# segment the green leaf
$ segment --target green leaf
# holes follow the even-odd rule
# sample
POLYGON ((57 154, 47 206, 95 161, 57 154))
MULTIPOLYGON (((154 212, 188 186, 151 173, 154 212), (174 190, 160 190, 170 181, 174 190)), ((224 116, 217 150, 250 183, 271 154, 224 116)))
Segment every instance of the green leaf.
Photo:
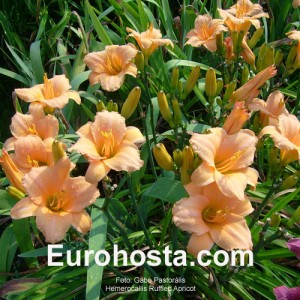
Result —
MULTIPOLYGON (((93 208, 91 213, 92 223, 92 228, 89 237, 89 250, 98 251, 105 248, 107 228, 107 218, 103 211, 97 208, 93 208)), ((102 280, 103 270, 103 266, 98 266, 93 259, 90 259, 88 268, 87 273, 86 298, 88 300, 97 300, 99 299, 102 280)))
POLYGON ((41 57, 40 45, 40 41, 35 41, 37 42, 32 43, 30 47, 30 57, 32 65, 33 71, 35 78, 36 83, 43 83, 43 79, 45 71, 44 70, 41 57))
POLYGON ((183 198, 188 196, 188 195, 181 182, 178 181, 170 178, 168 178, 162 177, 164 178, 159 178, 154 184, 143 193, 143 197, 147 196, 153 198, 157 198, 162 200, 173 204, 183 198))
POLYGON ((17 202, 17 200, 13 197, 6 191, 4 190, 0 190, 0 209, 11 209, 17 202))
POLYGON ((30 86, 30 81, 26 78, 16 73, 6 69, 2 68, 0 68, 0 74, 4 75, 5 76, 9 77, 18 81, 26 85, 26 86, 30 86))
MULTIPOLYGON (((176 59, 172 59, 165 63, 165 66, 167 70, 169 70, 176 66, 185 66, 190 67, 201 66, 199 67, 203 70, 208 70, 210 67, 206 65, 193 61, 188 60, 176 59)), ((221 73, 220 72, 216 70, 216 74, 221 75, 221 73)))
POLYGON ((256 256, 256 258, 258 261, 268 259, 284 258, 289 257, 293 257, 296 255, 288 249, 286 248, 280 248, 278 249, 264 250, 260 250, 256 256))

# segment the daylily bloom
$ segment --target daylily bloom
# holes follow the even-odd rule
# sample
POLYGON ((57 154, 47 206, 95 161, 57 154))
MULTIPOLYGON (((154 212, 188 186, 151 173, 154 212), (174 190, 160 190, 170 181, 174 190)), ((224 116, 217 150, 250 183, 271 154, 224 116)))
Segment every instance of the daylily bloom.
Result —
POLYGON ((132 126, 126 127, 124 118, 119 114, 115 112, 102 111, 97 113, 94 122, 89 122, 77 131, 80 137, 78 141, 69 150, 75 150, 82 154, 90 163, 89 167, 86 174, 86 179, 90 182, 95 183, 101 180, 111 170, 132 172, 138 170, 142 167, 144 162, 140 158, 138 149, 138 145, 144 142, 144 138, 138 128, 132 126))
POLYGON ((9 150, 14 150, 14 143, 18 138, 23 137, 29 135, 37 135, 43 140, 50 137, 54 137, 58 135, 59 130, 59 126, 58 121, 53 115, 49 115, 45 116, 43 109, 38 105, 31 105, 29 109, 30 114, 22 114, 18 112, 13 116, 11 125, 10 126, 10 130, 13 136, 6 141, 4 145, 4 149, 9 150))
POLYGON ((274 65, 272 65, 263 70, 234 92, 233 93, 230 99, 232 103, 239 101, 245 101, 246 105, 247 106, 250 102, 251 101, 259 95, 260 91, 259 89, 267 80, 276 75, 277 71, 274 65))
POLYGON ((224 10, 218 9, 220 15, 224 18, 228 17, 229 14, 234 16, 237 18, 241 19, 248 20, 254 25, 256 29, 260 27, 260 23, 258 19, 262 17, 269 17, 268 13, 264 13, 262 7, 258 4, 254 4, 249 0, 239 0, 238 2, 229 9, 228 10, 224 10))
POLYGON ((293 239, 289 239, 288 243, 287 241, 287 245, 289 249, 289 250, 295 253, 297 258, 300 259, 300 238, 291 238, 293 239))
POLYGON ((173 221, 179 228, 192 234, 187 247, 188 252, 195 256, 202 250, 210 250, 215 243, 222 248, 228 251, 235 249, 252 249, 252 245, 251 234, 244 217, 253 211, 250 201, 243 196, 243 201, 240 201, 233 197, 228 197, 223 194, 215 183, 210 184, 202 188, 197 187, 195 184, 191 183, 185 186, 190 197, 182 199, 175 204, 172 211, 173 215, 173 221))
POLYGON ((300 287, 289 288, 285 286, 280 286, 273 289, 273 290, 277 300, 296 300, 300 299, 300 287))
POLYGON ((240 200, 244 200, 244 191, 248 183, 253 187, 257 185, 258 172, 254 169, 249 167, 253 161, 256 148, 257 138, 252 131, 244 129, 234 134, 228 134, 224 128, 212 128, 208 134, 202 134, 194 133, 190 139, 190 143, 195 153, 197 153, 203 162, 192 174, 191 180, 200 187, 205 186, 213 182, 217 184, 222 193, 229 197, 235 197, 240 200))
POLYGON ((212 19, 210 15, 206 14, 207 15, 200 15, 196 17, 195 24, 195 28, 188 32, 186 36, 189 40, 185 43, 194 47, 198 47, 202 46, 206 47, 209 51, 214 52, 217 50, 216 35, 223 31, 227 31, 226 27, 223 25, 223 21, 219 19, 212 19))
POLYGON ((231 112, 227 118, 223 126, 223 127, 227 132, 227 134, 234 134, 240 131, 244 125, 247 120, 249 119, 250 115, 247 109, 245 109, 245 103, 243 102, 236 102, 231 112))
POLYGON ((161 46, 165 46, 170 45, 173 49, 174 45, 173 42, 169 39, 163 39, 160 30, 154 28, 152 23, 151 23, 148 29, 144 32, 139 33, 139 32, 133 30, 133 29, 126 27, 126 31, 130 33, 128 36, 130 36, 134 38, 138 44, 138 45, 140 49, 143 53, 146 58, 150 57, 150 56, 157 48, 161 46))
POLYGON ((296 64, 298 68, 300 64, 300 31, 294 30, 292 31, 291 31, 286 34, 290 39, 295 40, 298 42, 297 47, 297 52, 295 62, 294 64, 296 64))
POLYGON ((47 138, 46 140, 42 141, 40 137, 33 135, 29 135, 27 136, 18 138, 14 144, 14 153, 10 154, 11 159, 12 159, 19 170, 23 173, 27 173, 34 167, 39 167, 47 165, 49 166, 53 164, 52 145, 54 138, 47 138))
POLYGON ((72 168, 72 164, 68 158, 62 158, 54 165, 49 167, 45 166, 38 168, 34 168, 24 176, 23 184, 29 196, 21 200, 11 209, 11 218, 18 219, 32 216, 36 216, 36 223, 38 228, 44 235, 48 243, 55 243, 63 239, 65 234, 71 225, 81 233, 85 233, 91 229, 91 219, 84 209, 84 208, 93 203, 100 194, 96 186, 87 182, 83 176, 72 178, 69 175, 72 168))
POLYGON ((15 91, 18 97, 23 100, 30 103, 39 103, 44 109, 46 111, 52 112, 56 108, 62 108, 68 103, 69 99, 72 99, 78 104, 82 103, 79 95, 77 91, 70 90, 71 87, 68 80, 65 75, 56 75, 52 78, 48 79, 46 73, 44 76, 44 84, 39 84, 32 87, 31 88, 15 89, 15 91))
POLYGON ((278 117, 282 114, 287 115, 289 114, 285 106, 284 97, 284 95, 279 91, 275 91, 269 95, 266 102, 260 99, 256 98, 252 100, 248 106, 249 110, 254 111, 260 111, 261 114, 262 124, 263 127, 269 125, 274 125, 274 126, 278 124, 278 117))
POLYGON ((230 32, 236 32, 238 33, 243 32, 243 36, 245 36, 249 30, 251 26, 251 22, 247 19, 245 19, 237 18, 230 14, 224 13, 226 12, 219 9, 218 10, 223 19, 223 23, 227 26, 230 32))
POLYGON ((259 134, 259 138, 266 134, 270 134, 276 147, 280 148, 280 152, 281 162, 285 165, 291 162, 298 160, 300 161, 300 123, 298 119, 293 115, 287 115, 281 114, 278 118, 279 120, 277 125, 275 126, 270 125, 263 128, 259 134))
POLYGON ((136 78, 137 74, 137 69, 136 65, 132 62, 138 51, 135 48, 131 43, 127 45, 114 45, 106 46, 104 51, 97 52, 93 52, 86 55, 84 59, 84 62, 92 71, 89 76, 89 80, 92 85, 99 83, 104 90, 111 92, 118 90, 124 82, 125 77, 126 73, 136 78))
POLYGON ((2 155, 0 158, 0 165, 1 165, 6 176, 11 185, 19 190, 23 192, 25 192, 25 190, 22 181, 24 174, 17 167, 6 150, 2 148, 2 155))

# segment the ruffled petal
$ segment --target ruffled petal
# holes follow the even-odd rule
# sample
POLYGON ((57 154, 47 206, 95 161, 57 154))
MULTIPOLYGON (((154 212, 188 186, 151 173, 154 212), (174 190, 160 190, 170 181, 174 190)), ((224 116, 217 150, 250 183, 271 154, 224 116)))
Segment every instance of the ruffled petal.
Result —
POLYGON ((35 216, 38 208, 38 206, 33 203, 29 198, 30 197, 26 197, 17 202, 11 210, 10 214, 13 219, 19 219, 28 217, 35 216))
POLYGON ((210 166, 205 162, 203 162, 193 173, 191 177, 192 182, 196 184, 197 186, 201 187, 209 184, 215 181, 214 176, 215 168, 210 166))
POLYGON ((91 228, 92 224, 92 222, 91 218, 86 211, 81 211, 83 212, 73 213, 72 214, 72 221, 71 225, 78 231, 83 234, 87 233, 91 228))
POLYGON ((87 170, 85 177, 88 182, 92 183, 96 183, 103 179, 108 173, 111 169, 102 162, 104 161, 93 161, 95 162, 91 162, 87 170))
POLYGON ((193 234, 191 236, 189 242, 187 246, 187 251, 194 256, 197 257, 199 252, 203 250, 208 250, 208 251, 213 247, 214 243, 213 239, 211 237, 210 233, 205 233, 201 235, 193 234))

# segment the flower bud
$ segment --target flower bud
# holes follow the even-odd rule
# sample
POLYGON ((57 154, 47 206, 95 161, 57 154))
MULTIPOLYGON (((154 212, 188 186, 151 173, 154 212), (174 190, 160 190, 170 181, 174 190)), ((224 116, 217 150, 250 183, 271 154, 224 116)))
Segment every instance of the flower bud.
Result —
POLYGON ((122 107, 121 111, 121 115, 126 119, 128 119, 134 112, 139 102, 141 94, 141 88, 137 86, 138 87, 133 88, 129 94, 122 107))
POLYGON ((114 102, 113 105, 112 111, 117 112, 118 112, 118 106, 116 102, 114 102))
POLYGON ((62 158, 67 156, 65 150, 65 146, 61 141, 55 140, 54 140, 52 144, 52 152, 54 163, 55 163, 62 158))
POLYGON ((216 74, 214 69, 213 68, 209 68, 207 71, 205 81, 205 91, 208 97, 214 97, 216 96, 217 88, 216 74))
POLYGON ((114 104, 113 100, 109 100, 108 104, 107 105, 107 109, 109 112, 113 111, 113 102, 114 104))
POLYGON ((265 28, 261 27, 257 29, 252 36, 250 40, 248 40, 248 45, 250 49, 253 49, 261 38, 263 34, 264 30, 264 29, 265 28))
POLYGON ((217 48, 217 52, 222 56, 224 56, 226 52, 224 41, 224 36, 223 32, 219 32, 221 33, 216 34, 216 40, 217 48))
POLYGON ((286 66, 288 74, 292 74, 298 67, 299 69, 299 62, 297 60, 297 46, 295 45, 293 46, 292 46, 289 52, 286 62, 286 66))
POLYGON ((134 60, 136 67, 137 65, 138 70, 142 72, 144 69, 144 56, 142 52, 140 51, 139 50, 135 57, 135 60, 134 60))
POLYGON ((223 85, 223 80, 220 78, 217 79, 217 84, 216 95, 220 95, 221 92, 223 88, 224 84, 223 85))
POLYGON ((6 189, 6 190, 10 196, 14 197, 15 199, 20 200, 24 198, 25 196, 25 194, 23 192, 16 188, 12 186, 8 186, 6 189))
POLYGON ((99 100, 96 105, 97 112, 102 112, 100 111, 106 110, 106 107, 104 103, 102 102, 104 101, 99 100))
POLYGON ((242 44, 242 50, 241 54, 244 59, 246 63, 252 66, 255 64, 255 56, 251 49, 249 47, 245 39, 243 39, 242 44))
POLYGON ((300 206, 298 206, 298 207, 295 211, 290 219, 287 224, 288 227, 293 227, 296 222, 297 224, 300 220, 300 206))
POLYGON ((193 163, 193 170, 197 169, 200 165, 202 162, 201 158, 197 155, 194 160, 193 163))
POLYGON ((158 103, 162 117, 170 124, 170 122, 173 123, 172 121, 172 117, 170 109, 168 102, 168 101, 164 92, 162 91, 160 91, 157 96, 158 102, 158 103))
POLYGON ((200 74, 200 66, 197 66, 193 68, 186 82, 185 86, 183 90, 183 94, 182 98, 184 99, 194 88, 199 78, 200 74))
POLYGON ((179 69, 178 67, 174 67, 172 70, 171 81, 171 88, 172 90, 176 90, 178 84, 179 78, 179 69))
POLYGON ((177 149, 173 151, 173 158, 175 163, 177 167, 181 167, 183 160, 182 151, 179 149, 177 149))
POLYGON ((278 155, 279 151, 278 148, 274 147, 271 147, 271 148, 269 152, 269 167, 274 168, 276 168, 278 165, 278 155))
POLYGON ((0 159, 0 163, 7 178, 11 185, 17 189, 25 193, 25 188, 23 187, 22 180, 24 175, 17 167, 9 155, 7 151, 3 149, 2 151, 2 155, 0 159))
POLYGON ((178 101, 175 97, 174 99, 172 99, 173 116, 173 122, 175 127, 176 127, 182 124, 182 117, 181 112, 178 101))
POLYGON ((278 66, 279 66, 283 59, 283 53, 279 50, 277 52, 276 50, 275 56, 275 60, 274 58, 275 62, 275 65, 278 66))
POLYGON ((271 219, 270 226, 274 227, 278 227, 280 224, 281 220, 281 216, 276 212, 277 213, 273 213, 271 217, 271 219))
POLYGON ((236 80, 231 81, 229 84, 228 84, 224 95, 223 100, 225 103, 228 102, 228 101, 235 90, 236 88, 236 84, 237 84, 236 80))
POLYGON ((173 171, 174 169, 174 162, 172 158, 168 152, 167 151, 165 147, 162 143, 158 143, 158 144, 154 146, 153 151, 154 156, 159 166, 163 169, 167 171, 173 171))
POLYGON ((281 184, 279 188, 280 190, 284 190, 293 188, 297 183, 299 180, 300 175, 299 172, 296 173, 287 177, 281 184))
POLYGON ((242 70, 241 81, 241 85, 244 85, 247 81, 248 83, 249 77, 249 68, 246 66, 244 66, 242 70))
POLYGON ((275 62, 274 56, 275 56, 275 49, 265 44, 263 44, 260 49, 257 61, 256 68, 257 66, 257 71, 259 72, 274 64, 275 62))
POLYGON ((193 151, 189 146, 184 147, 184 148, 182 152, 183 160, 181 168, 181 180, 183 185, 187 184, 191 181, 190 176, 191 178, 191 173, 193 169, 194 156, 193 151))

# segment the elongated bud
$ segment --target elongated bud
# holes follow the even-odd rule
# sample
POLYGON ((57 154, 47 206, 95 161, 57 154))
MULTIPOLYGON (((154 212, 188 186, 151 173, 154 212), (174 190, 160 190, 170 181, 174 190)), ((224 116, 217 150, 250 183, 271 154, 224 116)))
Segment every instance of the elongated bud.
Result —
POLYGON ((118 112, 118 106, 116 102, 114 102, 113 105, 113 110, 114 112, 118 112))
POLYGON ((288 74, 292 74, 298 67, 299 69, 299 64, 300 62, 297 61, 297 48, 299 48, 295 45, 293 46, 292 46, 289 52, 286 62, 286 66, 288 74))
POLYGON ((114 104, 113 100, 109 100, 108 104, 107 105, 107 109, 109 112, 113 111, 113 104, 114 104))
POLYGON ((275 62, 275 49, 265 44, 263 44, 260 49, 257 61, 257 71, 259 72, 274 64, 275 62))
POLYGON ((216 95, 220 95, 221 92, 223 88, 224 84, 223 85, 223 80, 220 78, 218 78, 217 81, 217 86, 216 95))
POLYGON ((277 52, 276 50, 275 57, 275 65, 278 66, 279 66, 283 59, 283 54, 279 49, 277 52))
POLYGON ((106 107, 104 103, 102 102, 104 101, 99 100, 96 105, 97 112, 102 112, 100 111, 106 110, 106 107))
POLYGON ((171 81, 171 88, 172 90, 176 90, 178 84, 179 78, 179 71, 178 67, 174 67, 172 70, 171 81))
POLYGON ((201 158, 197 155, 194 160, 193 163, 193 170, 194 170, 199 167, 202 162, 201 158))
POLYGON ((263 69, 263 62, 266 55, 266 52, 267 46, 264 42, 264 44, 262 44, 259 50, 259 53, 257 59, 256 65, 256 69, 260 71, 263 69))
MULTIPOLYGON (((242 48, 246 46, 241 45, 243 44, 243 40, 246 44, 244 37, 245 36, 245 32, 244 31, 240 31, 238 35, 237 43, 236 54, 237 55, 238 55, 242 52, 242 48)), ((251 51, 247 44, 246 43, 247 48, 249 48, 250 52, 251 51)))
POLYGON ((214 69, 212 68, 211 68, 207 70, 205 81, 205 91, 208 97, 214 97, 216 96, 217 88, 216 74, 214 69))
POLYGON ((11 185, 21 191, 25 193, 25 189, 23 186, 22 181, 24 174, 18 168, 13 161, 9 155, 6 150, 2 149, 2 155, 0 159, 0 163, 7 178, 11 185))
POLYGON ((251 49, 249 48, 248 44, 247 44, 245 39, 243 39, 242 44, 242 50, 241 54, 244 59, 246 63, 252 66, 255 64, 255 56, 251 49))
POLYGON ((272 168, 276 168, 278 165, 278 152, 279 154, 278 148, 274 147, 273 146, 270 150, 269 155, 269 166, 272 168))
POLYGON ((179 149, 177 149, 173 151, 173 158, 175 163, 177 167, 181 167, 183 160, 182 151, 179 149))
MULTIPOLYGON (((178 81, 177 90, 178 88, 178 94, 181 95, 182 95, 183 91, 183 86, 182 81, 178 81)), ((181 97, 182 99, 182 96, 181 97)))
POLYGON ((263 34, 264 30, 264 29, 265 28, 261 27, 257 29, 252 36, 250 40, 248 40, 248 45, 250 49, 253 49, 259 41, 261 38, 263 34))
POLYGON ((298 206, 298 207, 295 211, 290 219, 287 224, 288 227, 293 227, 296 222, 297 224, 300 220, 300 206, 298 206))
POLYGON ((171 111, 169 106, 168 101, 164 92, 162 91, 160 91, 157 96, 159 106, 161 114, 166 121, 170 124, 170 121, 172 124, 172 116, 171 111))
POLYGON ((278 227, 280 224, 281 220, 281 216, 276 212, 277 213, 273 213, 271 217, 270 226, 274 227, 278 227))
POLYGON ((234 91, 235 91, 237 82, 235 81, 237 80, 234 80, 230 82, 227 86, 223 99, 225 103, 229 100, 234 91))
POLYGON ((181 168, 181 180, 184 185, 189 183, 192 180, 190 179, 193 168, 194 156, 193 151, 189 146, 185 146, 182 152, 182 154, 183 160, 181 168))
POLYGON ((154 156, 159 166, 163 169, 167 171, 171 171, 174 170, 174 162, 172 158, 168 152, 167 151, 165 147, 162 143, 158 143, 158 144, 154 146, 153 151, 154 156))
POLYGON ((7 193, 16 199, 19 200, 23 199, 25 196, 25 194, 23 192, 16 188, 12 186, 8 186, 6 189, 7 193))
POLYGON ((258 132, 260 128, 261 121, 260 117, 258 113, 256 113, 253 120, 253 130, 255 133, 259 133, 258 132))
POLYGON ((249 75, 249 68, 246 66, 244 66, 242 70, 241 81, 241 85, 244 85, 247 81, 248 83, 249 75))
POLYGON ((134 60, 136 67, 137 65, 138 70, 142 72, 144 69, 144 56, 142 52, 140 51, 139 50, 135 57, 135 60, 134 60))
POLYGON ((193 90, 199 78, 200 74, 200 66, 197 66, 193 68, 188 78, 184 88, 183 91, 183 99, 193 90))
POLYGON ((121 111, 121 115, 126 119, 128 119, 134 112, 139 102, 141 94, 141 88, 137 86, 138 87, 133 88, 129 94, 122 107, 121 111))
POLYGON ((181 126, 182 121, 182 117, 181 112, 178 101, 175 97, 174 99, 172 99, 173 116, 173 122, 175 127, 179 126, 180 124, 181 126))
POLYGON ((235 56, 239 53, 237 52, 238 48, 238 37, 239 35, 237 31, 233 31, 232 33, 231 31, 231 38, 232 42, 233 52, 235 56))
POLYGON ((300 174, 299 174, 300 172, 296 172, 296 173, 287 177, 281 184, 279 188, 280 190, 284 190, 293 188, 297 183, 299 180, 300 174))
POLYGON ((216 35, 217 52, 223 56, 225 55, 226 51, 224 41, 224 36, 223 32, 221 32, 216 35))
POLYGON ((52 144, 52 153, 54 161, 54 163, 55 163, 62 158, 67 156, 65 150, 65 146, 61 141, 55 140, 54 140, 52 144))

